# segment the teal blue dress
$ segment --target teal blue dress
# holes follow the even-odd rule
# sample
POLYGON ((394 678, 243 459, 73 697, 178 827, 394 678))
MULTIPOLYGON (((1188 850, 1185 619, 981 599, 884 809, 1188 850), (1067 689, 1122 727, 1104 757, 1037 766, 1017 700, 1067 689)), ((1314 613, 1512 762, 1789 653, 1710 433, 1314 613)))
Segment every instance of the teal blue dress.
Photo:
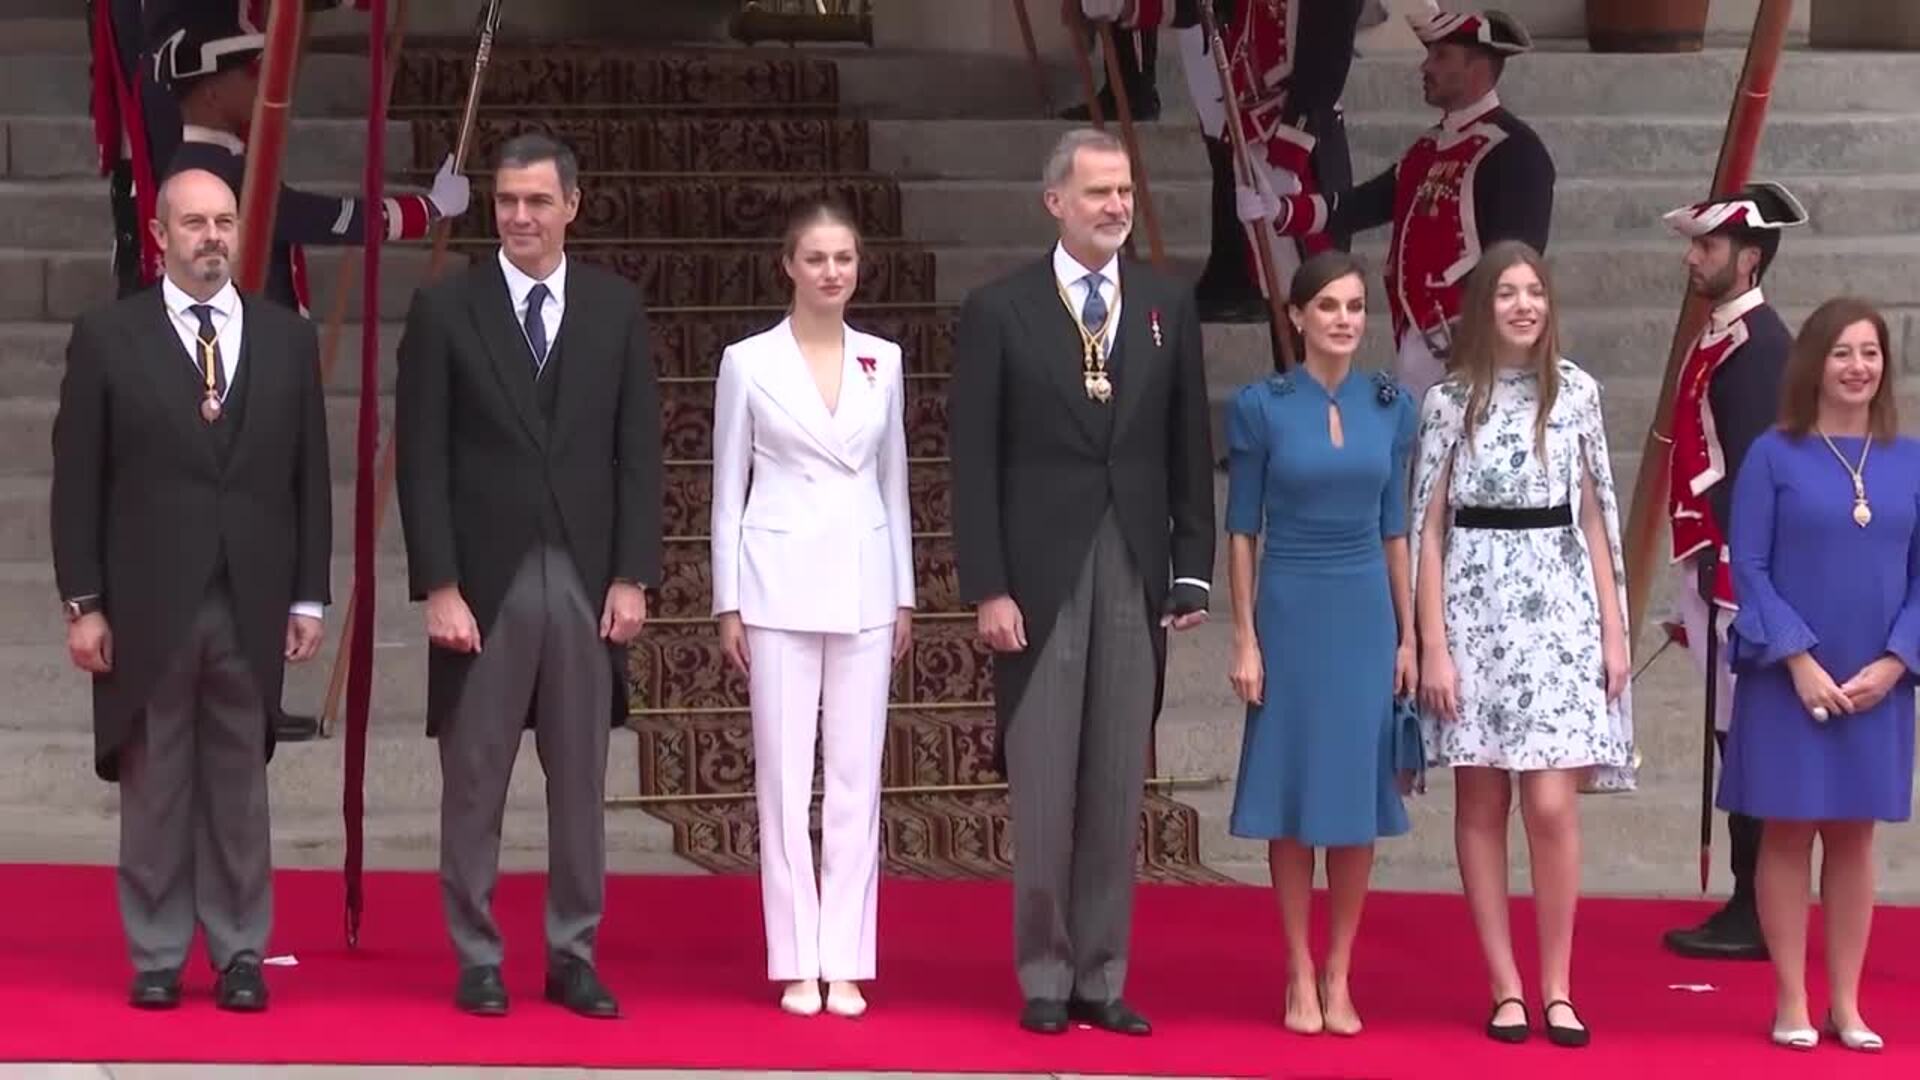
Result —
POLYGON ((1384 540, 1407 535, 1409 458, 1416 437, 1417 409, 1406 390, 1386 374, 1354 371, 1331 393, 1304 371, 1272 377, 1239 390, 1228 417, 1229 487, 1226 527, 1229 534, 1264 536, 1258 567, 1255 624, 1264 664, 1264 701, 1248 707, 1230 830, 1238 837, 1292 840, 1315 847, 1366 844, 1410 829, 1395 774, 1394 660, 1399 635, 1384 552, 1384 540), (1334 447, 1328 426, 1329 402, 1339 407, 1345 445, 1334 447))

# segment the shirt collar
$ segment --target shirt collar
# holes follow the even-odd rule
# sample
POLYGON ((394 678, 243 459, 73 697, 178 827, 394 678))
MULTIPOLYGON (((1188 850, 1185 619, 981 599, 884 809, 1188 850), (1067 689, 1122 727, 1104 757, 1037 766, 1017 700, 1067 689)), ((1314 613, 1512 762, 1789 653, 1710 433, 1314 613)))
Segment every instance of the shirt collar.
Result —
MULTIPOLYGON (((175 284, 170 277, 163 277, 162 291, 164 302, 168 310, 192 325, 197 324, 197 318, 189 309, 201 303, 175 284)), ((204 302, 223 318, 230 319, 240 305, 240 297, 230 279, 216 294, 204 302)))
POLYGON ((237 155, 245 155, 246 147, 242 140, 230 133, 194 124, 184 124, 181 130, 182 142, 207 143, 222 147, 237 155))
POLYGON ((498 258, 513 305, 517 309, 524 306, 531 291, 536 284, 545 284, 554 300, 564 304, 566 292, 567 259, 564 255, 555 270, 543 281, 536 280, 516 266, 508 259, 503 249, 498 252, 498 258))
POLYGON ((1490 90, 1484 97, 1460 109, 1444 113, 1440 125, 1449 131, 1459 132, 1488 113, 1501 106, 1497 91, 1490 90))
MULTIPOLYGON (((1065 250, 1063 243, 1057 243, 1053 256, 1053 265, 1056 276, 1063 288, 1079 283, 1093 269, 1084 266, 1065 250)), ((1116 252, 1099 271, 1107 284, 1117 285, 1119 277, 1119 257, 1116 252)))
POLYGON ((1760 287, 1756 286, 1744 293, 1714 308, 1710 315, 1709 330, 1714 333, 1724 333, 1734 324, 1766 302, 1765 298, 1760 287))

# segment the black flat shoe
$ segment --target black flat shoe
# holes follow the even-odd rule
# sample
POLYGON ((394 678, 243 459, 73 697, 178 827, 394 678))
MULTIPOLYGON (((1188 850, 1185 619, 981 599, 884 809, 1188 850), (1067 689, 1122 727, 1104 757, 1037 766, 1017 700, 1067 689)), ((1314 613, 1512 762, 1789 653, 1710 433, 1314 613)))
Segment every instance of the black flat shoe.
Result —
POLYGON ((129 1004, 134 1008, 150 1010, 163 1010, 176 1008, 181 1001, 180 973, 177 969, 139 972, 134 976, 129 993, 129 1004))
POLYGON ((1515 1045, 1523 1043, 1528 1039, 1530 1032, 1530 1022, 1524 1001, 1518 998, 1506 998, 1495 1003, 1485 1028, 1486 1035, 1491 1039, 1503 1043, 1515 1045), (1521 1008, 1522 1016, 1518 1024, 1497 1024, 1496 1020, 1501 1010, 1508 1004, 1515 1004, 1521 1008))
POLYGON ((1070 1001, 1067 1007, 1069 1018, 1110 1032, 1134 1036, 1144 1036, 1152 1034, 1152 1026, 1146 1019, 1121 999, 1105 1002, 1096 1002, 1080 1000, 1070 1001))
POLYGON ((489 1017, 506 1015, 509 1001, 498 966, 480 965, 463 969, 460 974, 455 997, 455 1005, 461 1011, 471 1015, 489 1017))
POLYGON ((1557 1046, 1572 1048, 1586 1047, 1590 1043, 1591 1034, 1584 1024, 1571 1002, 1564 999, 1558 999, 1547 1003, 1543 1009, 1543 1019, 1546 1025, 1546 1033, 1550 1042, 1557 1046), (1577 1021, 1582 1022, 1582 1027, 1567 1027, 1554 1024, 1552 1020, 1552 1010, 1557 1007, 1564 1008, 1577 1021))
POLYGON ((545 1000, 560 1005, 581 1016, 596 1019, 616 1019, 620 1013, 617 1001, 600 981, 591 965, 574 958, 551 960, 545 985, 545 1000))
POLYGON ((1026 1002, 1019 1019, 1020 1027, 1032 1033, 1047 1035, 1063 1034, 1067 1031, 1069 1020, 1069 1010, 1065 1002, 1042 999, 1033 999, 1026 1002))
POLYGON ((220 975, 216 987, 216 1004, 219 1009, 237 1012, 258 1012, 267 1009, 268 993, 259 956, 251 952, 242 952, 233 958, 220 975))

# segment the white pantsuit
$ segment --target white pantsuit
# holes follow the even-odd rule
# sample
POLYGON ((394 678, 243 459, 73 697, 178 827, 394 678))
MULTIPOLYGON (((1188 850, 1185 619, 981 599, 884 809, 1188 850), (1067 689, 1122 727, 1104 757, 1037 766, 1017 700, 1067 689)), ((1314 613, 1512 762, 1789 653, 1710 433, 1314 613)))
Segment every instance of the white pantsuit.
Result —
POLYGON ((897 344, 846 328, 838 407, 828 410, 787 321, 734 344, 723 354, 716 388, 712 533, 714 613, 738 612, 747 632, 769 978, 781 981, 870 979, 875 973, 880 769, 890 683, 892 627, 901 610, 914 605, 901 352, 897 344), (815 885, 809 824, 816 734, 825 750, 821 884, 815 885))

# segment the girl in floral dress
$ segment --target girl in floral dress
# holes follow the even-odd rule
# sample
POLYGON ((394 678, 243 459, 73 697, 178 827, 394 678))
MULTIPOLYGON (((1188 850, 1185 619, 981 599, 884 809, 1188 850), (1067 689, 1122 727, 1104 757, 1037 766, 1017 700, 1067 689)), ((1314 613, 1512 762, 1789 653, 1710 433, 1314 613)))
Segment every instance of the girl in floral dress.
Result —
POLYGON ((1590 1037, 1571 1002, 1570 957, 1581 860, 1576 799, 1580 790, 1630 790, 1634 784, 1624 580, 1617 511, 1597 383, 1560 354, 1548 273, 1539 255, 1520 243, 1489 248, 1468 280, 1453 358, 1456 370, 1424 400, 1415 484, 1413 541, 1424 739, 1430 764, 1455 768, 1457 859, 1492 982, 1493 1012, 1485 1030, 1496 1041, 1519 1042, 1528 1037, 1529 1016, 1510 941, 1507 888, 1507 824, 1516 778, 1528 838, 1540 942, 1543 1018, 1549 1039, 1563 1045, 1584 1046, 1590 1037))

